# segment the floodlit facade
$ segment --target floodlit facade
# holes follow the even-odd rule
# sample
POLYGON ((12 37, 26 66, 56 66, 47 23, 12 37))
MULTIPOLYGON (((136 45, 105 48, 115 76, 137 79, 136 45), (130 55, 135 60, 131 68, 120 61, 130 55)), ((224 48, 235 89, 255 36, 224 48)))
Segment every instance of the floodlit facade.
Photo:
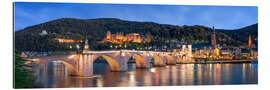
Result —
MULTIPOLYGON (((107 31, 106 37, 101 41, 102 43, 109 42, 113 43, 122 44, 126 42, 130 42, 141 43, 146 41, 142 39, 140 35, 141 34, 135 33, 130 33, 125 35, 122 33, 111 34, 111 32, 109 31, 107 31)), ((148 42, 150 42, 150 40, 145 40, 148 42)))

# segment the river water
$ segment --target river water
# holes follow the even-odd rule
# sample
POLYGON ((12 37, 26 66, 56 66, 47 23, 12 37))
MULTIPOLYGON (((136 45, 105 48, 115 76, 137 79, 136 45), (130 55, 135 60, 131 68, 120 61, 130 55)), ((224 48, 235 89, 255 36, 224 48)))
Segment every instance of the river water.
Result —
POLYGON ((246 63, 240 64, 183 64, 171 65, 163 67, 153 67, 149 69, 136 69, 135 63, 131 64, 128 64, 128 71, 124 72, 110 72, 110 68, 109 68, 108 64, 100 63, 94 63, 94 73, 96 77, 92 78, 87 77, 83 77, 69 76, 67 68, 62 64, 56 64, 52 62, 48 64, 48 65, 38 69, 35 73, 36 79, 34 87, 47 88, 57 88, 80 87, 120 87, 125 86, 123 87, 134 86, 171 86, 194 85, 216 85, 239 84, 258 84, 258 69, 257 64, 246 63))

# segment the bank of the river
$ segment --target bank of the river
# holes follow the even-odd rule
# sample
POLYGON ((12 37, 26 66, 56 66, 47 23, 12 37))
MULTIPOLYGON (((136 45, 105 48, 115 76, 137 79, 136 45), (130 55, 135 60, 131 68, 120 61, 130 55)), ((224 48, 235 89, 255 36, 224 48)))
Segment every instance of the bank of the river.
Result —
POLYGON ((190 63, 192 64, 210 64, 223 63, 250 63, 253 61, 251 60, 210 60, 212 61, 208 60, 210 61, 198 61, 190 63))

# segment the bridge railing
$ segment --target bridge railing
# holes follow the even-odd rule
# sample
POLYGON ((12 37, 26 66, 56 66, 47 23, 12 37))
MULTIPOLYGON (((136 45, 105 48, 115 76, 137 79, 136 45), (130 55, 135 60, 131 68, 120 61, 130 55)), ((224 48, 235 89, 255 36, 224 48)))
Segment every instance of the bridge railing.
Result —
POLYGON ((145 53, 146 52, 154 54, 176 54, 173 52, 168 52, 162 51, 164 52, 160 51, 150 51, 136 50, 110 50, 106 51, 85 51, 82 53, 87 53, 85 54, 90 53, 117 53, 124 52, 137 53, 145 53))

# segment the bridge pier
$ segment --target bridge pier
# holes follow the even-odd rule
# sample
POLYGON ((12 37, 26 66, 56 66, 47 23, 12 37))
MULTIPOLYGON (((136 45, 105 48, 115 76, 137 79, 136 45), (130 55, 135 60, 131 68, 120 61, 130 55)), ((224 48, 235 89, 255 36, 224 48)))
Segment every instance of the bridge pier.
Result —
POLYGON ((156 54, 158 55, 153 55, 154 63, 153 61, 153 66, 158 67, 162 67, 166 65, 166 56, 165 58, 163 54, 156 54))
MULTIPOLYGON (((138 68, 145 68, 146 69, 151 68, 151 59, 152 59, 149 55, 149 54, 141 56, 143 57, 145 63, 143 64, 145 65, 141 65, 144 67, 135 67, 138 68)), ((136 63, 137 63, 137 62, 136 61, 136 63)))
POLYGON ((174 55, 165 55, 164 58, 166 60, 166 64, 169 65, 175 65, 176 63, 176 56, 174 55))
POLYGON ((93 74, 93 67, 94 55, 90 55, 82 54, 81 56, 80 54, 80 59, 78 61, 78 75, 81 76, 92 76, 93 74))
POLYGON ((129 57, 126 57, 125 54, 121 53, 121 54, 115 57, 114 56, 115 60, 117 60, 120 67, 120 69, 116 71, 126 71, 128 69, 128 65, 127 65, 129 57))

